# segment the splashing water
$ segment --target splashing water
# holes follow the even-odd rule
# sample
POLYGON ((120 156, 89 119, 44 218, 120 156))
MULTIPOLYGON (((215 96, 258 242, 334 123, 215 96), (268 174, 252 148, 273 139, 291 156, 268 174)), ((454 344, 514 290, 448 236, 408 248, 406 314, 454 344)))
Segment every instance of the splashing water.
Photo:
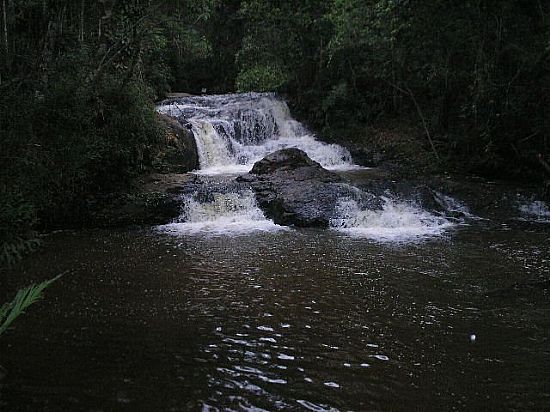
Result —
POLYGON ((381 210, 375 210, 361 209, 356 200, 344 199, 340 200, 336 212, 337 217, 331 220, 331 228, 352 236, 368 238, 382 242, 392 242, 411 241, 417 239, 421 239, 431 236, 441 235, 446 229, 452 226, 450 222, 442 217, 436 216, 412 205, 395 201, 383 196, 384 205, 381 210))
POLYGON ((532 221, 538 223, 550 223, 550 208, 548 204, 542 201, 533 201, 519 205, 519 210, 522 216, 521 220, 532 221))
MULTIPOLYGON (((273 94, 263 93, 235 94, 187 97, 170 100, 157 107, 158 111, 175 118, 193 131, 199 155, 200 169, 194 173, 206 175, 218 175, 228 185, 232 175, 248 172, 256 161, 277 150, 294 147, 305 151, 308 156, 329 170, 349 170, 361 168, 353 163, 349 151, 341 146, 319 142, 307 128, 292 117, 286 103, 273 94)), ((173 234, 237 235, 258 231, 270 232, 284 229, 265 217, 256 202, 253 192, 236 188, 219 190, 205 182, 204 186, 209 194, 206 199, 196 194, 183 196, 183 212, 177 222, 160 227, 162 231, 173 234)), ((440 234, 452 224, 443 218, 435 216, 414 206, 385 198, 382 210, 370 210, 362 207, 357 201, 347 197, 340 200, 331 223, 332 228, 352 236, 364 237, 381 241, 409 241, 440 234)), ((440 197, 447 209, 457 209, 467 215, 467 209, 447 197, 440 197)))
POLYGON ((473 214, 470 210, 467 205, 456 199, 452 197, 443 194, 439 192, 435 192, 436 194, 436 199, 443 207, 447 212, 458 213, 465 217, 469 219, 476 220, 483 220, 483 219, 473 214))
POLYGON ((183 212, 177 222, 158 227, 161 231, 171 234, 197 234, 204 233, 214 235, 230 234, 235 235, 260 231, 269 232, 284 230, 285 228, 274 223, 270 220, 266 219, 262 212, 257 205, 255 197, 252 191, 248 190, 243 192, 233 193, 212 193, 212 201, 201 202, 192 195, 185 195, 183 199, 183 212))
POLYGON ((216 174, 235 174, 248 172, 256 161, 277 150, 294 147, 303 150, 314 160, 320 163, 325 168, 333 170, 347 170, 360 168, 353 164, 349 151, 338 145, 319 142, 307 128, 292 118, 287 104, 273 94, 263 93, 238 94, 186 97, 168 102, 156 108, 159 112, 176 118, 183 123, 189 123, 196 140, 199 157, 200 169, 197 173, 209 175, 216 174))

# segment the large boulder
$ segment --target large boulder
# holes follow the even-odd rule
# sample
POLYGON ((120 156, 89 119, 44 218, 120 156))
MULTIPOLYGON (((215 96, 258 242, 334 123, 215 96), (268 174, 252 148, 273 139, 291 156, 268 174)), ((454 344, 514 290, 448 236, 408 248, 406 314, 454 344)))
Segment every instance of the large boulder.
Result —
POLYGON ((308 157, 304 151, 296 148, 288 148, 271 153, 261 160, 255 163, 250 173, 258 179, 271 180, 285 180, 298 181, 313 180, 326 183, 333 182, 340 182, 342 179, 336 174, 325 169, 317 162, 308 157))
POLYGON ((256 163, 249 174, 239 177, 237 181, 247 183, 255 192, 259 206, 269 218, 278 224, 302 227, 327 227, 336 215, 335 211, 340 199, 350 198, 368 207, 377 208, 381 206, 378 199, 343 182, 339 175, 325 169, 318 163, 309 158, 305 152, 295 148, 278 150, 256 163))
POLYGON ((160 149, 156 157, 155 162, 157 167, 167 172, 182 173, 188 172, 199 168, 199 161, 198 152, 195 139, 193 133, 188 127, 184 127, 179 121, 164 114, 158 114, 160 120, 165 130, 165 144, 160 149))

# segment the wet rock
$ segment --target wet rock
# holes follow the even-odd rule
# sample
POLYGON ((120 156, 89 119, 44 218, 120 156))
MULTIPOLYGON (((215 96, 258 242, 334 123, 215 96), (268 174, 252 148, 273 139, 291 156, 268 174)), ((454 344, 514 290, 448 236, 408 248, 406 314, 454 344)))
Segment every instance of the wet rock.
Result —
POLYGON ((381 151, 376 149, 374 146, 365 146, 365 145, 349 143, 350 144, 343 144, 349 151, 355 164, 362 166, 372 167, 376 167, 381 165, 385 161, 387 156, 381 151))
POLYGON ((154 161, 156 168, 170 172, 183 173, 197 169, 199 166, 199 161, 198 152, 195 139, 191 130, 183 125, 178 120, 162 114, 158 114, 160 120, 166 131, 165 138, 165 144, 158 153, 154 161))
POLYGON ((445 217, 450 219, 459 220, 464 218, 467 217, 465 213, 461 211, 455 210, 448 210, 444 212, 445 217))
POLYGON ((379 179, 360 184, 358 188, 378 196, 392 197, 401 201, 411 203, 427 211, 450 217, 457 218, 464 217, 464 213, 457 211, 452 211, 448 210, 435 190, 424 184, 418 184, 407 181, 400 181, 398 182, 386 179, 379 179))
POLYGON ((85 226, 94 227, 121 227, 135 225, 150 225, 165 224, 170 222, 180 214, 181 206, 177 196, 166 193, 158 192, 148 192, 150 193, 120 194, 111 194, 102 198, 94 198, 94 205, 90 205, 88 214, 85 220, 85 226))
POLYGON ((318 163, 309 158, 306 153, 298 149, 293 148, 280 150, 269 155, 255 164, 250 173, 237 179, 240 183, 247 183, 255 192, 259 206, 269 218, 279 225, 292 225, 300 227, 327 227, 335 216, 335 210, 340 199, 351 198, 357 201, 366 207, 381 208, 380 200, 373 196, 344 183, 338 175, 325 169, 318 163))
POLYGON ((306 153, 299 149, 293 148, 279 150, 270 154, 261 160, 255 163, 250 174, 258 177, 267 175, 269 180, 282 179, 296 181, 313 180, 321 182, 340 182, 342 179, 336 174, 325 169, 317 162, 308 157, 306 153))

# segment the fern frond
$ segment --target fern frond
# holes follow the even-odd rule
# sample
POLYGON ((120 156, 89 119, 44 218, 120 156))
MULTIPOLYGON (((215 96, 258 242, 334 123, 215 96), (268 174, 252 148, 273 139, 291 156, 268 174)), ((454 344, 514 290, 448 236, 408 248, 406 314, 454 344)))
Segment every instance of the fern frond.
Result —
POLYGON ((2 324, 8 313, 11 307, 11 303, 6 303, 0 307, 0 324, 2 324))
POLYGON ((53 283, 59 279, 64 274, 60 274, 54 278, 40 283, 31 285, 18 291, 13 301, 5 304, 0 309, 0 335, 2 335, 19 316, 23 314, 28 307, 35 303, 43 297, 43 291, 53 283))

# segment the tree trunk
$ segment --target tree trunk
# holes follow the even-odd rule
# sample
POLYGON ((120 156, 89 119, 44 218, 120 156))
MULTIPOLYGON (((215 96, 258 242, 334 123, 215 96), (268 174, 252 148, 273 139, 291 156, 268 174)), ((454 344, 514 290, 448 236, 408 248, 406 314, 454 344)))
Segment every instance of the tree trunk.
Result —
POLYGON ((7 19, 6 0, 3 0, 3 22, 4 42, 5 54, 7 60, 8 53, 9 53, 8 32, 7 19))
POLYGON ((84 11, 85 7, 84 6, 85 0, 81 0, 80 20, 80 26, 79 41, 81 44, 84 43, 84 11))

